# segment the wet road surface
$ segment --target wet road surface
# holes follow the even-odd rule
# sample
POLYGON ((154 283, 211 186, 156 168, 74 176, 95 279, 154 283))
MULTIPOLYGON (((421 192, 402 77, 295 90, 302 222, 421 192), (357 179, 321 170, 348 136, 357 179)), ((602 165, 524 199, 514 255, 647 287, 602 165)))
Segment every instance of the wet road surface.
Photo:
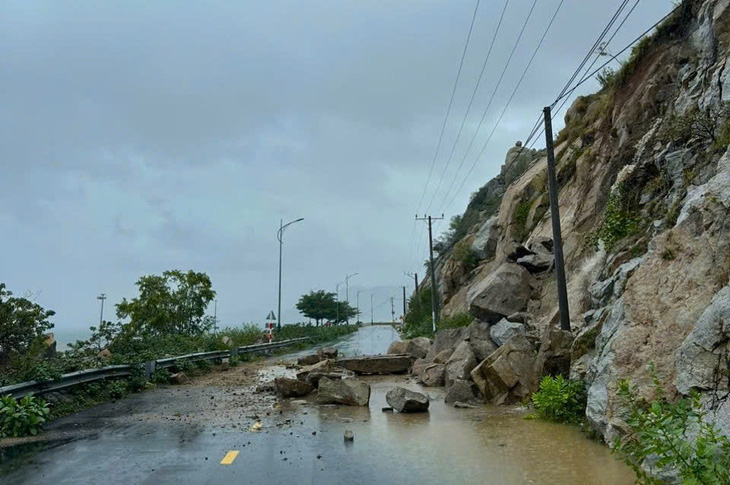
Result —
MULTIPOLYGON (((475 409, 454 409, 443 404, 443 389, 421 388, 406 376, 365 378, 373 386, 370 408, 315 405, 313 396, 301 404, 285 401, 278 407, 270 396, 248 394, 250 381, 237 368, 235 374, 219 373, 216 381, 153 390, 73 415, 54 422, 50 433, 71 441, 15 460, 20 469, 0 478, 0 483, 142 483, 146 484, 227 483, 584 483, 609 484, 634 483, 630 471, 611 456, 607 447, 588 441, 576 428, 524 419, 524 409, 486 406, 475 409), (424 391, 432 397, 430 413, 414 415, 382 412, 385 393, 393 384, 424 391), (353 430, 355 441, 349 444, 343 440, 344 431, 353 430), (252 425, 261 422, 261 431, 250 431, 252 425), (236 406, 251 399, 258 399, 257 403, 236 406), (228 454, 229 464, 220 464, 228 454)), ((339 343, 342 353, 358 353, 360 348, 382 346, 391 336, 389 327, 370 327, 339 343)), ((294 372, 283 367, 248 370, 267 376, 294 372)))

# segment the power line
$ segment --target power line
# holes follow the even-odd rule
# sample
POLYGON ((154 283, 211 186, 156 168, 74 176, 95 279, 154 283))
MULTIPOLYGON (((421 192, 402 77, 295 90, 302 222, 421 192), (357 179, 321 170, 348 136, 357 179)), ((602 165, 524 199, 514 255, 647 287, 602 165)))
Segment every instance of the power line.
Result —
POLYGON ((554 101, 552 106, 558 103, 557 102, 571 94, 581 85, 591 78, 611 62, 612 62, 619 56, 639 41, 646 35, 672 15, 682 7, 681 3, 680 5, 676 7, 661 19, 646 30, 638 37, 622 49, 616 54, 610 57, 608 61, 607 61, 598 68, 582 78, 574 87, 560 96, 554 101))
POLYGON ((420 207, 430 182, 436 160, 438 155, 449 116, 464 63, 465 57, 467 51, 480 2, 480 0, 477 0, 470 24, 468 34, 466 39, 457 73, 453 86, 445 117, 441 129, 436 149, 431 164, 428 177, 417 208, 416 212, 420 212, 420 207))
MULTIPOLYGON (((475 167, 479 159, 488 145, 508 108, 511 103, 534 60, 542 45, 554 21, 565 0, 561 0, 551 18, 531 57, 509 98, 506 104, 493 128, 483 146, 456 192, 453 197, 444 210, 451 205, 475 167)), ((444 202, 447 201, 445 197, 444 202)))
MULTIPOLYGON (((445 117, 442 124, 436 149, 430 166, 429 173, 416 209, 416 213, 419 212, 430 182, 437 157, 442 143, 443 137, 450 113, 462 70, 464 62, 477 14, 480 3, 480 0, 477 0, 475 6, 470 23, 467 37, 465 42, 455 80, 453 86, 445 117)), ((416 232, 416 224, 414 220, 409 245, 409 252, 413 252, 414 237, 416 232)))
POLYGON ((492 93, 486 108, 483 113, 479 123, 473 135, 461 161, 456 171, 445 196, 444 201, 447 199, 462 167, 481 128, 484 122, 498 90, 502 82, 508 68, 512 60, 517 47, 522 37, 536 5, 538 0, 535 0, 523 24, 518 37, 514 44, 507 61, 503 69, 492 93))
POLYGON ((476 83, 471 95, 466 111, 446 162, 440 178, 431 200, 426 210, 428 212, 436 198, 442 182, 445 176, 464 127, 480 85, 494 46, 498 34, 504 18, 510 0, 506 0, 492 38, 484 61, 476 83))

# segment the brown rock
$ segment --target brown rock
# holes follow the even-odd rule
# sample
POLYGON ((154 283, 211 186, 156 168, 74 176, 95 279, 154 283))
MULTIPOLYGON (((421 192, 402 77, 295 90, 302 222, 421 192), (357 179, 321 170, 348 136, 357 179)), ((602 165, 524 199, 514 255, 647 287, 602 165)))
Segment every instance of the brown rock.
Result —
POLYGON ((477 363, 476 359, 469 343, 465 341, 458 346, 445 365, 445 381, 446 387, 450 387, 455 380, 463 380, 468 379, 471 371, 476 367, 477 363))
POLYGON ((407 340, 405 341, 395 341, 390 345, 388 349, 387 354, 406 354, 409 341, 407 340))
POLYGON ((318 397, 318 402, 325 404, 339 404, 357 406, 368 406, 370 397, 370 387, 367 383, 354 379, 337 379, 335 380, 324 377, 319 380, 318 397))
POLYGON ((187 383, 190 380, 184 372, 180 372, 178 373, 174 373, 170 375, 169 380, 171 384, 179 385, 187 383))
POLYGON ((301 380, 284 377, 280 377, 275 379, 274 383, 277 391, 283 398, 296 397, 301 397, 310 393, 314 388, 308 383, 301 380))
POLYGON ((516 335, 471 371, 470 375, 483 397, 488 401, 498 404, 519 402, 527 397, 536 389, 539 379, 534 370, 536 353, 531 342, 524 335, 516 335))
POLYGON ((315 364, 321 360, 322 360, 319 355, 315 354, 309 354, 311 355, 306 355, 298 358, 296 362, 300 365, 306 366, 315 364))
POLYGON ((445 385, 445 365, 441 364, 431 364, 423 370, 418 376, 421 383, 426 386, 431 387, 440 387, 445 385))
POLYGON ((529 272, 519 264, 504 262, 486 278, 470 288, 468 298, 471 313, 481 320, 490 323, 495 323, 513 313, 525 311, 530 298, 531 289, 529 272))
POLYGON ((348 370, 350 370, 358 374, 395 374, 407 372, 411 365, 411 359, 409 355, 379 355, 377 356, 371 356, 348 358, 338 360, 338 365, 348 370))

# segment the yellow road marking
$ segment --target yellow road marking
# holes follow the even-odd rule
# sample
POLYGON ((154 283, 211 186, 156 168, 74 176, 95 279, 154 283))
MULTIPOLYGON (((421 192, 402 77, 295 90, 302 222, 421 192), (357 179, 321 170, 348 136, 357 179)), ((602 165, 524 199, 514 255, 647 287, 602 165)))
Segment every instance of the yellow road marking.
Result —
POLYGON ((219 464, 224 465, 231 465, 236 458, 239 453, 239 451, 233 450, 232 451, 228 451, 219 464))

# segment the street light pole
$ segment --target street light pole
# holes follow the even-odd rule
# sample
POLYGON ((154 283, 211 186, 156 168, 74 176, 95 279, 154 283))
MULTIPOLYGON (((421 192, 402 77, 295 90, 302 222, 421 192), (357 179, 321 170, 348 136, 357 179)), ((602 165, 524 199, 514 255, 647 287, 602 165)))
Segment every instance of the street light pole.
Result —
POLYGON ((355 276, 359 274, 357 272, 349 275, 346 275, 345 281, 346 287, 346 324, 349 324, 349 278, 350 278, 355 276))
POLYGON ((277 238, 280 244, 279 259, 279 267, 278 290, 278 299, 277 322, 277 331, 281 330, 281 299, 282 277, 282 263, 283 241, 283 234, 285 229, 290 225, 303 220, 303 218, 300 218, 283 225, 283 219, 280 220, 280 228, 277 233, 277 238))
POLYGON ((343 284, 343 282, 341 282, 336 284, 336 297, 335 299, 336 303, 336 319, 335 324, 339 324, 339 286, 343 284))
POLYGON ((103 316, 104 302, 107 297, 106 294, 102 293, 101 294, 97 296, 97 299, 101 301, 100 321, 100 326, 102 325, 103 321, 103 316))

